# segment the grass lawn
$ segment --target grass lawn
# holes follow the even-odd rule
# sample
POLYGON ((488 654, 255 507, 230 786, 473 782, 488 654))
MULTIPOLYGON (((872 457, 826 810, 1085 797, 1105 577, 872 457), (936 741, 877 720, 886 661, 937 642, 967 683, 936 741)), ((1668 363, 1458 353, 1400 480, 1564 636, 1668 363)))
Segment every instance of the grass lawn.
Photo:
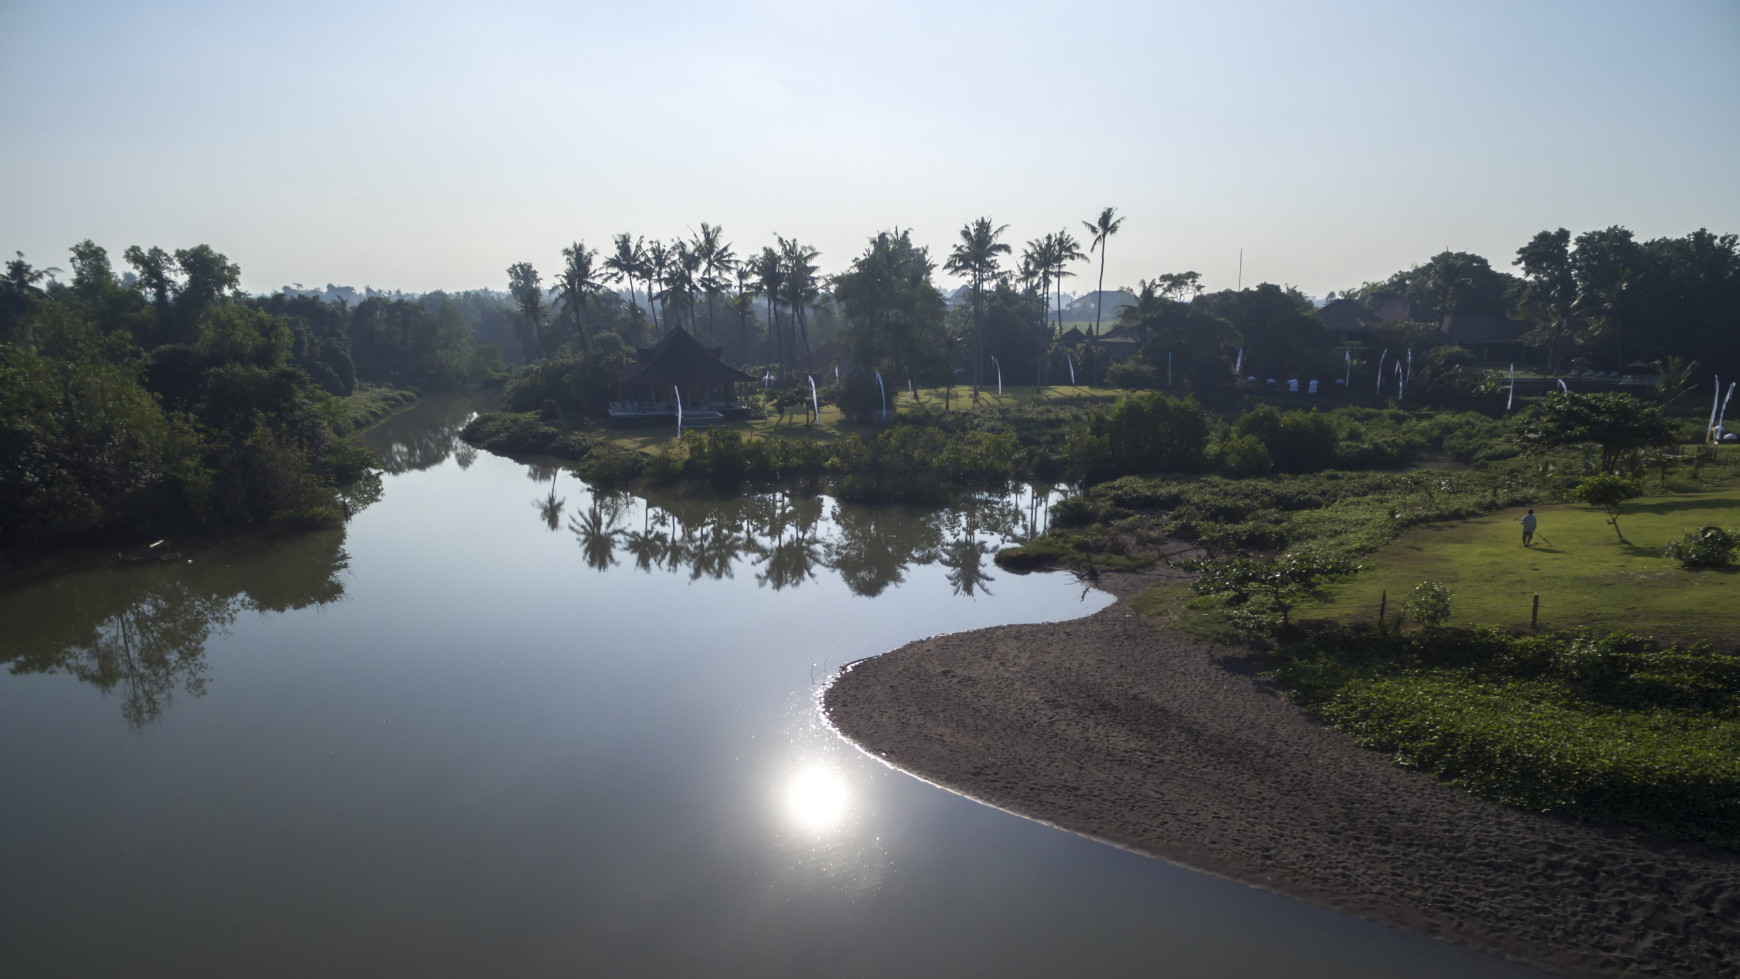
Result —
POLYGON ((1558 630, 1584 625, 1658 636, 1740 636, 1740 574, 1735 571, 1687 571, 1661 555, 1664 546, 1683 531, 1709 525, 1740 526, 1740 485, 1715 491, 1638 499, 1627 504, 1618 521, 1628 543, 1621 543, 1599 508, 1569 504, 1536 507, 1539 523, 1534 548, 1521 547, 1521 507, 1463 521, 1418 527, 1362 562, 1365 570, 1349 583, 1327 591, 1324 607, 1304 614, 1350 621, 1375 619, 1381 593, 1387 589, 1390 615, 1394 617, 1418 581, 1441 581, 1452 589, 1452 624, 1527 628, 1533 595, 1540 595, 1539 629, 1558 630))

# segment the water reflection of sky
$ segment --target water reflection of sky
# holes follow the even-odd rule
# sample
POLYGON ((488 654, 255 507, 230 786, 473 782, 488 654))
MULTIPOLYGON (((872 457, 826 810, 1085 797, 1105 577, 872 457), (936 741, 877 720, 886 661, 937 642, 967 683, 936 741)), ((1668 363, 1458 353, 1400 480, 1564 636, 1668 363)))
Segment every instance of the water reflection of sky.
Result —
POLYGON ((816 712, 817 689, 843 664, 937 632, 1085 615, 1107 601, 1060 575, 1011 575, 972 558, 1032 529, 1026 502, 984 501, 953 514, 851 507, 820 497, 753 496, 720 506, 678 495, 597 494, 570 475, 452 451, 453 418, 433 419, 449 436, 398 435, 385 497, 339 534, 197 553, 194 564, 133 571, 100 566, 0 594, 10 672, 0 678, 0 783, 9 787, 0 839, 1 974, 256 975, 954 975, 1154 974, 1156 964, 1187 975, 1500 975, 1505 965, 1139 858, 980 806, 890 769, 837 738, 816 712), (143 687, 191 676, 204 696, 178 696, 137 727, 116 716, 129 668, 143 687), (166 654, 140 657, 139 625, 150 626, 166 654))

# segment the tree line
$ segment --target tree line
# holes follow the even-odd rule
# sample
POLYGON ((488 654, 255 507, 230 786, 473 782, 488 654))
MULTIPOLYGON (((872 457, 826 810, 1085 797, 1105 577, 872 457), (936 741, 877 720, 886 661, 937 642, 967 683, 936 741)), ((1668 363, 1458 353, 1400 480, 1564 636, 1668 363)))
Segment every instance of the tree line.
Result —
POLYGON ((33 267, 21 254, 7 263, 0 285, 0 548, 266 520, 313 524, 335 522, 371 498, 372 454, 346 438, 354 424, 343 399, 365 383, 413 388, 452 385, 499 368, 490 348, 477 348, 458 302, 439 293, 412 300, 372 297, 353 307, 287 294, 251 298, 240 293, 240 267, 206 244, 173 251, 130 246, 122 256, 132 271, 118 276, 106 250, 87 239, 72 247, 70 283, 59 282, 60 269, 33 267))
MULTIPOLYGON (((563 250, 565 265, 549 288, 529 262, 508 269, 521 353, 528 362, 585 351, 612 332, 628 346, 653 342, 677 326, 722 349, 727 361, 795 377, 828 361, 845 371, 880 372, 894 387, 969 382, 975 391, 994 382, 1035 385, 1107 381, 1123 387, 1165 388, 1211 400, 1232 388, 1235 366, 1263 376, 1312 376, 1324 381, 1378 368, 1379 349, 1350 349, 1323 326, 1316 303, 1294 288, 1265 283, 1252 288, 1206 292, 1196 271, 1163 272, 1129 289, 1136 301, 1107 316, 1104 277, 1106 249, 1125 221, 1109 206, 1075 233, 1066 228, 1031 239, 1018 251, 1005 237, 1009 227, 985 216, 963 224, 948 254, 934 257, 902 228, 877 233, 840 273, 821 275, 816 250, 786 237, 740 257, 719 226, 703 222, 690 238, 660 242, 623 232, 603 257, 580 241, 563 250), (1063 345, 1062 287, 1084 261, 1097 276, 1093 321, 1079 347, 1063 345), (1133 343, 1137 355, 1113 360, 1104 341, 1109 322, 1133 343), (946 297, 935 278, 939 270, 965 280, 955 295, 946 297), (815 355, 830 340, 829 358, 815 355)), ((1735 237, 1701 230, 1682 237, 1641 241, 1622 227, 1572 234, 1563 229, 1541 232, 1517 250, 1508 272, 1471 253, 1449 251, 1339 295, 1369 306, 1389 297, 1408 301, 1409 317, 1376 325, 1385 349, 1405 352, 1408 389, 1428 402, 1472 404, 1481 382, 1469 352, 1452 344, 1441 328, 1454 317, 1490 317, 1513 322, 1542 368, 1557 374, 1575 363, 1618 372, 1638 362, 1684 379, 1697 361, 1724 374, 1740 369, 1740 345, 1732 341, 1731 311, 1740 307, 1740 252, 1735 237)), ((608 363, 626 363, 626 351, 611 344, 608 363)))

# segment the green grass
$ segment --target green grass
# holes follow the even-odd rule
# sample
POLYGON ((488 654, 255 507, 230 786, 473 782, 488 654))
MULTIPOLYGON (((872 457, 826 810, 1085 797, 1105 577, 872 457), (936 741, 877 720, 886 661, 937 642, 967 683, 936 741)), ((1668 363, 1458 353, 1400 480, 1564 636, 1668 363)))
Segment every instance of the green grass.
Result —
POLYGON ((406 410, 418 403, 418 396, 409 391, 375 386, 359 386, 352 394, 339 400, 340 410, 340 419, 335 428, 343 429, 341 433, 357 433, 370 427, 390 416, 406 410))
POLYGON ((1665 545, 1684 530, 1712 524, 1740 525, 1740 485, 1718 490, 1639 499, 1627 504, 1618 522, 1627 542, 1619 541, 1601 509, 1571 504, 1538 506, 1536 547, 1521 547, 1519 520, 1525 509, 1513 508, 1454 522, 1418 526, 1363 561, 1364 571, 1349 583, 1329 590, 1330 598, 1318 615, 1344 621, 1375 620, 1381 594, 1387 590, 1392 617, 1420 580, 1440 580, 1452 590, 1452 625, 1482 624, 1507 629, 1528 628, 1533 595, 1540 595, 1539 629, 1556 630, 1584 626, 1666 636, 1733 636, 1740 633, 1740 574, 1733 571, 1687 571, 1661 554, 1665 545))

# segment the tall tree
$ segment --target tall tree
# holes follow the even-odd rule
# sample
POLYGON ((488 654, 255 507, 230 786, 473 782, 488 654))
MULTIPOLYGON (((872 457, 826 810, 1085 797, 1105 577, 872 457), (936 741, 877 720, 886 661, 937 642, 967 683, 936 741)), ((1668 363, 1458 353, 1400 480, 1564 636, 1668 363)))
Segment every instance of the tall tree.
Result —
POLYGON ((1101 259, 1098 289, 1096 295, 1096 305, 1095 336, 1099 336, 1103 303, 1103 293, 1106 249, 1109 238, 1120 230, 1123 218, 1114 218, 1115 207, 1104 207, 1096 222, 1083 222, 1085 228, 1092 237, 1089 251, 1099 250, 1101 259))
POLYGON ((106 250, 88 238, 71 247, 73 274, 73 288, 82 294, 89 295, 102 292, 115 285, 116 279, 106 250))
POLYGON ((1440 317, 1439 329, 1443 330, 1448 324, 1449 318, 1456 312, 1462 298, 1475 285, 1469 259, 1473 257, 1465 253, 1446 251, 1430 258, 1425 269, 1426 285, 1432 292, 1440 317))
POLYGON ((1555 231, 1541 231, 1518 251, 1514 264, 1521 266, 1527 279, 1524 295, 1525 306, 1537 323, 1523 338, 1529 345, 1547 351, 1549 371, 1556 370, 1560 356, 1568 352, 1577 352, 1589 340, 1577 311, 1577 286, 1569 252, 1570 234, 1566 228, 1555 231))
POLYGON ((542 333, 544 310, 542 300, 541 277, 530 263, 520 262, 510 266, 507 271, 509 278, 509 289, 518 309, 521 324, 520 335, 522 350, 528 362, 541 358, 545 354, 542 333))
POLYGON ((1042 238, 1029 241, 1020 258, 1020 272, 1022 280, 1029 290, 1037 293, 1038 329, 1034 331, 1035 391, 1039 391, 1043 385, 1043 366, 1045 343, 1044 333, 1048 320, 1047 306, 1050 296, 1052 255, 1055 245, 1055 236, 1049 234, 1042 238))
POLYGON ((988 217, 982 217, 962 227, 959 238, 944 266, 948 272, 968 276, 971 290, 973 319, 976 347, 973 394, 975 402, 981 385, 984 354, 983 314, 984 285, 999 276, 999 256, 1011 253, 1011 246, 997 241, 1008 225, 993 227, 988 217))
POLYGON ((171 298, 176 287, 174 258, 161 248, 154 246, 147 251, 134 244, 124 251, 124 260, 134 268, 137 276, 136 287, 150 296, 155 317, 158 342, 171 342, 171 298))
POLYGON ((1623 368, 1625 363, 1624 325, 1629 316, 1630 297, 1644 260, 1643 252, 1630 231, 1622 227, 1614 226, 1603 230, 1586 232, 1576 237, 1571 258, 1572 271, 1577 283, 1579 312, 1591 322, 1597 335, 1614 338, 1615 367, 1623 368))
POLYGON ((754 314, 754 294, 750 287, 755 271, 749 259, 733 263, 732 272, 736 282, 736 291, 729 305, 739 318, 742 355, 746 360, 750 355, 750 345, 748 325, 754 314))
POLYGON ((32 266, 21 251, 15 252, 16 258, 6 262, 4 278, 0 278, 0 342, 24 337, 25 329, 24 323, 32 309, 43 296, 43 291, 38 283, 61 270, 49 268, 39 269, 32 266))
POLYGON ((646 247, 646 260, 643 266, 644 275, 648 283, 649 307, 653 314, 655 333, 660 333, 660 311, 664 304, 663 293, 655 294, 655 287, 662 287, 671 260, 670 251, 665 244, 655 239, 646 247))
POLYGON ((1062 282, 1064 278, 1072 277, 1076 274, 1068 270, 1068 264, 1082 260, 1086 257, 1079 247, 1079 243, 1067 229, 1062 229, 1053 236, 1048 236, 1052 243, 1050 254, 1051 262, 1051 277, 1056 287, 1057 293, 1056 313, 1057 331, 1061 336, 1062 330, 1062 282))
POLYGON ((694 237, 692 249, 699 260, 699 271, 698 284, 707 297, 710 342, 717 342, 715 323, 715 301, 718 294, 724 289, 735 258, 731 244, 722 240, 722 228, 702 221, 699 233, 694 237))
POLYGON ((768 306, 770 318, 772 322, 778 359, 782 367, 788 364, 784 337, 778 313, 778 306, 782 297, 786 276, 784 264, 779 253, 772 246, 765 246, 754 264, 756 276, 760 291, 768 306))
POLYGON ((944 350, 943 323, 945 307, 941 295, 932 282, 933 265, 926 249, 912 244, 909 231, 879 233, 846 272, 833 277, 833 292, 850 322, 843 336, 845 350, 864 369, 892 368, 909 375, 919 373, 944 350))
POLYGON ((679 318, 687 319, 689 332, 693 335, 696 331, 694 312, 698 273, 701 266, 701 256, 686 242, 679 239, 672 242, 668 248, 663 283, 664 287, 663 302, 667 312, 674 303, 679 311, 679 318), (685 318, 680 314, 683 310, 688 311, 685 318))
POLYGON ((819 281, 816 275, 818 268, 813 262, 821 254, 813 247, 801 244, 795 238, 788 240, 776 234, 780 249, 780 256, 785 275, 784 289, 787 301, 793 310, 797 333, 803 343, 806 370, 812 366, 813 354, 807 332, 807 307, 819 297, 819 281))
POLYGON ((563 307, 563 312, 571 319, 576 335, 583 345, 589 343, 584 328, 585 305, 588 298, 596 295, 602 289, 602 276, 595 266, 596 250, 586 248, 582 240, 562 249, 565 262, 564 269, 557 283, 557 296, 563 307))
POLYGON ((631 294, 630 303, 635 317, 639 317, 639 307, 635 297, 634 284, 636 277, 641 274, 641 268, 645 260, 645 249, 641 238, 631 238, 630 233, 621 233, 613 237, 614 251, 605 258, 603 265, 609 272, 611 282, 627 282, 631 294))

